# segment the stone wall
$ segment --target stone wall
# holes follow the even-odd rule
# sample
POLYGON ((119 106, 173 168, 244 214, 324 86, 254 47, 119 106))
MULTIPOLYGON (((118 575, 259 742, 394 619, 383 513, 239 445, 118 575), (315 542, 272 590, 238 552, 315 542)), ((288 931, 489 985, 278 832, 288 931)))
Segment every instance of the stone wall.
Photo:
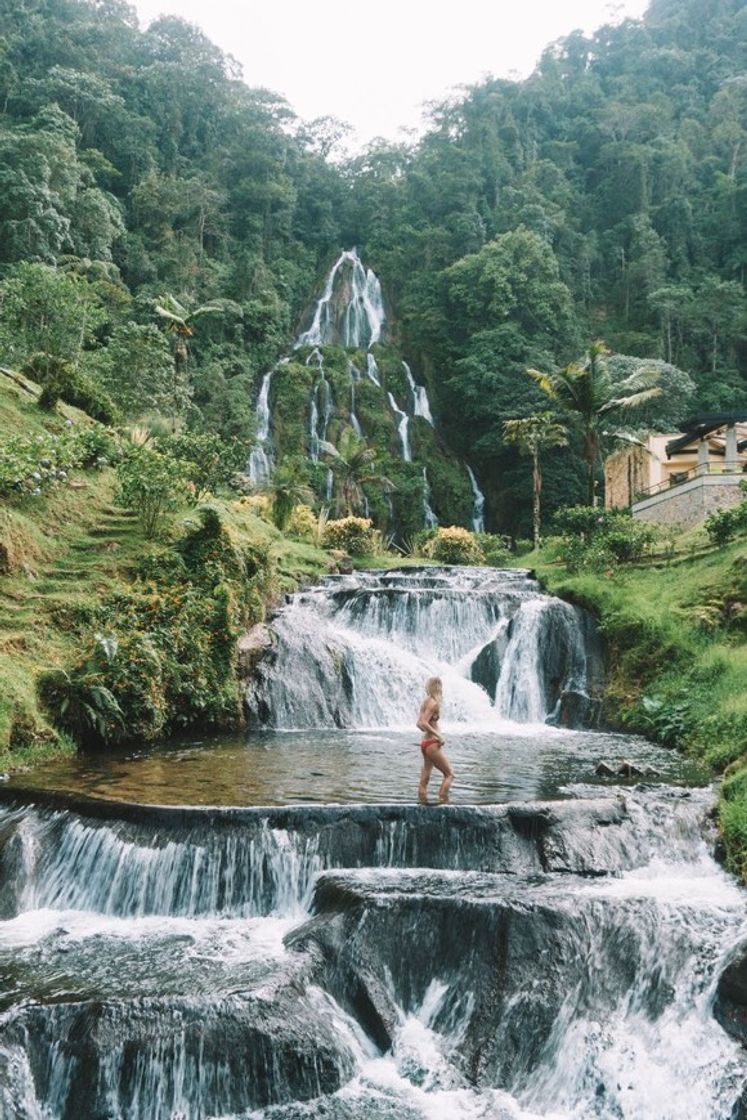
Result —
POLYGON ((741 501, 745 496, 739 488, 739 483, 744 476, 740 474, 728 475, 705 475, 635 503, 632 507, 633 517, 657 524, 678 525, 686 528, 700 524, 711 514, 718 510, 732 506, 741 501))

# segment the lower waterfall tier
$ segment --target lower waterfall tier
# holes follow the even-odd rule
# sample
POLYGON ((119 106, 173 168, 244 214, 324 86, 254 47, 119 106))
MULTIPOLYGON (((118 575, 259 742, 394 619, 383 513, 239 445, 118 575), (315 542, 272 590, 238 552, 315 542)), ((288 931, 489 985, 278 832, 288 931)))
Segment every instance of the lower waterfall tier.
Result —
POLYGON ((610 791, 593 799, 473 808, 351 806, 222 811, 81 803, 81 810, 16 802, 0 810, 0 1115, 6 1120, 293 1120, 433 1120, 434 1116, 470 1120, 739 1120, 747 1057, 711 1015, 716 980, 744 933, 744 893, 717 868, 709 853, 710 790, 610 791))

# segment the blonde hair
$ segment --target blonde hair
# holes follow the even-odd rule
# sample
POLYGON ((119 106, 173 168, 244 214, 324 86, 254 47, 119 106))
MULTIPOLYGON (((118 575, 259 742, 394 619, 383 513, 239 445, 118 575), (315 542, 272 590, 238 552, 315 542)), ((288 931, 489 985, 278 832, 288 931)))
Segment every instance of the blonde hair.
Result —
POLYGON ((441 678, 435 677, 427 678, 425 685, 426 694, 433 697, 435 692, 436 693, 442 694, 442 683, 441 678))

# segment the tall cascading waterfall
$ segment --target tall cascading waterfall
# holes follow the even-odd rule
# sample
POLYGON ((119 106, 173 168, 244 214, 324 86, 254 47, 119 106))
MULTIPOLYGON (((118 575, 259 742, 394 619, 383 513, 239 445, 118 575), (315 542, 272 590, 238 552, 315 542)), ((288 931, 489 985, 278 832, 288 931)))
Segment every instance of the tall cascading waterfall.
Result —
POLYGON ((427 391, 425 387, 417 384, 414 379, 409 365, 403 361, 403 366, 412 396, 413 402, 413 415, 424 418, 433 428, 434 423, 430 407, 427 391))
POLYGON ((409 437, 409 417, 406 412, 399 408, 392 393, 388 391, 387 395, 390 407, 397 418, 398 422, 398 432, 400 440, 402 457, 403 461, 408 462, 412 462, 412 455, 409 437))
POLYGON ((473 494, 474 503, 472 517, 472 527, 474 532, 479 533, 485 533, 484 509, 485 505, 485 497, 478 484, 475 474, 471 467, 467 463, 467 469, 473 494))
POLYGON ((437 673, 444 680, 447 718, 462 726, 497 727, 509 720, 530 723, 576 719, 591 709, 600 684, 600 653, 593 626, 586 612, 545 594, 526 571, 462 568, 409 570, 328 577, 319 587, 294 595, 272 624, 276 640, 273 655, 259 666, 247 700, 254 726, 282 729, 343 727, 352 728, 411 727, 414 704, 426 677, 437 673))
POLYGON ((439 524, 438 518, 431 505, 431 490, 427 474, 427 468, 423 466, 423 506, 424 522, 425 528, 432 529, 437 528, 439 524))
POLYGON ((322 294, 316 306, 311 326, 298 337, 297 346, 334 344, 365 349, 380 341, 385 321, 385 315, 380 282, 371 269, 365 269, 355 248, 342 252, 327 277, 322 294))
POLYGON ((351 425, 356 435, 359 439, 363 437, 363 432, 355 410, 356 406, 355 401, 355 391, 356 383, 359 379, 360 375, 353 362, 349 362, 348 366, 350 378, 350 419, 351 425))
POLYGON ((274 370, 270 370, 263 378, 256 408, 257 432, 256 442, 250 453, 247 470, 251 483, 255 487, 260 487, 266 484, 271 476, 272 464, 268 446, 271 422, 270 397, 271 380, 274 370))
POLYGON ((377 362, 375 357, 370 351, 366 355, 366 373, 370 380, 379 388, 381 388, 381 384, 377 362))

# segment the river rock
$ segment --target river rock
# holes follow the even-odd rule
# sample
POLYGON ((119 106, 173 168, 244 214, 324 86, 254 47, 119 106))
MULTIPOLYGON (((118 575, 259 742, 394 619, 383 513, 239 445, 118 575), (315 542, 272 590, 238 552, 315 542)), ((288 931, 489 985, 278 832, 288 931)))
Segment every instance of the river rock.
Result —
POLYGON ((747 1046, 747 943, 738 952, 720 975, 717 986, 713 1010, 716 1018, 723 1028, 743 1045, 747 1046))
POLYGON ((564 689, 561 693, 558 701, 558 705, 551 722, 558 726, 573 729, 585 728, 598 726, 601 708, 601 700, 581 691, 570 689, 564 689))
POLYGON ((233 1114, 291 1100, 308 1100, 337 1090, 352 1074, 355 1064, 349 1048, 336 1034, 334 1022, 323 1008, 290 991, 273 992, 270 999, 240 994, 217 1001, 142 999, 130 1001, 72 1003, 23 1007, 3 1028, 4 1045, 24 1045, 39 1099, 59 1120, 104 1120, 114 1114, 166 1118, 185 1110, 190 1117, 233 1114))
MULTIPOLYGON (((628 905, 614 898, 601 901, 584 894, 581 881, 542 875, 518 882, 512 877, 471 873, 458 877, 441 872, 337 871, 319 877, 314 898, 315 918, 285 940, 290 948, 307 949, 311 942, 320 954, 320 982, 357 1019, 379 1046, 393 1035, 397 1008, 418 1015, 434 978, 447 988, 428 1024, 446 1038, 456 1035, 460 1040, 449 1058, 459 1065, 470 1082, 508 1088, 530 1075, 543 1059, 554 1028, 571 991, 593 1018, 609 1012, 647 966, 647 948, 657 921, 656 903, 646 899, 638 906, 636 923, 631 923, 628 905)), ((652 1016, 660 1014, 672 993, 664 978, 646 989, 646 1009, 652 1016)))
POLYGON ((259 623, 240 637, 237 644, 238 656, 238 673, 240 677, 245 679, 251 676, 260 660, 269 652, 273 645, 273 633, 265 623, 259 623))

